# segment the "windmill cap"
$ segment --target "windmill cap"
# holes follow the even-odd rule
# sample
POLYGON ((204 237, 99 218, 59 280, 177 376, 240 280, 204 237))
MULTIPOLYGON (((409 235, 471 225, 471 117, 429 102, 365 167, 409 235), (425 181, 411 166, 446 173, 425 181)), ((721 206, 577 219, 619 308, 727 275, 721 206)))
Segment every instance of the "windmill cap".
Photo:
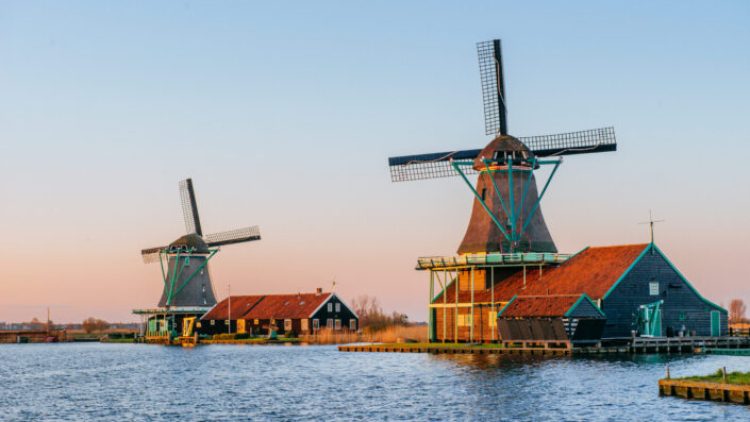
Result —
POLYGON ((179 249, 186 251, 191 250, 193 253, 206 254, 210 253, 208 246, 204 240, 199 235, 194 233, 182 236, 173 242, 168 246, 168 250, 172 250, 179 249))
POLYGON ((499 135, 483 148, 474 161, 473 168, 478 171, 486 169, 485 160, 500 165, 505 165, 505 159, 506 155, 510 155, 514 157, 514 165, 521 165, 531 167, 531 160, 535 157, 533 153, 525 144, 515 137, 508 135, 499 135))

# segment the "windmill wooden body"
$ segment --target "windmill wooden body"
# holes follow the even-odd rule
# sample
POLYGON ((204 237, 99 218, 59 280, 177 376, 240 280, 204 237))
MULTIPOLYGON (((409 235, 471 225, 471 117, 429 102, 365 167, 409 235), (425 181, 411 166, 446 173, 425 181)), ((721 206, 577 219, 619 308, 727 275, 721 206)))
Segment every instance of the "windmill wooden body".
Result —
POLYGON ((255 226, 217 233, 204 236, 198 211, 192 180, 187 179, 180 182, 179 187, 186 229, 186 234, 165 246, 153 247, 140 251, 145 263, 159 263, 163 282, 162 292, 157 308, 134 310, 134 313, 145 316, 148 321, 144 337, 161 342, 171 342, 173 338, 179 335, 179 330, 186 318, 199 318, 217 303, 208 265, 210 260, 219 252, 221 246, 260 240, 259 228, 255 226))
MULTIPOLYGON (((495 283, 518 271, 523 271, 524 279, 528 267, 538 267, 540 272, 545 265, 556 265, 566 260, 569 255, 559 254, 543 217, 540 204, 565 155, 616 151, 615 130, 610 127, 575 132, 529 137, 513 137, 508 132, 507 108, 500 39, 477 43, 484 108, 485 133, 494 138, 483 148, 394 157, 389 158, 391 178, 395 182, 454 176, 460 176, 474 196, 472 213, 463 239, 458 248, 458 256, 425 257, 419 259, 417 268, 430 270, 430 338, 475 340, 474 292, 494 289, 495 283), (468 292, 469 302, 459 307, 458 298, 456 304, 434 303, 435 282, 443 292, 449 286, 456 289, 456 299, 460 290, 468 292), (551 172, 539 190, 534 172, 543 166, 551 166, 551 172), (435 325, 436 309, 442 309, 443 333, 439 335, 435 325), (476 185, 469 180, 470 175, 478 175, 476 185), (449 316, 452 326, 449 334, 447 327, 449 316), (445 309, 454 306, 450 316, 445 309)), ((493 301, 489 305, 490 313, 497 313, 497 304, 493 301)))

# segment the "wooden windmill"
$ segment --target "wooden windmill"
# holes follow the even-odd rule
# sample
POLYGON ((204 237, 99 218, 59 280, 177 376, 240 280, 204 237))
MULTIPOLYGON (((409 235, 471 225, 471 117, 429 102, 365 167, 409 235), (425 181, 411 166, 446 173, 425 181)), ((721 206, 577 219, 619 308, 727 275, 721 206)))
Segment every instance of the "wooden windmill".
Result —
POLYGON ((500 39, 477 43, 484 108, 485 132, 494 139, 482 149, 462 150, 388 158, 392 181, 398 182, 460 175, 475 196, 471 218, 464 238, 458 250, 458 254, 494 252, 508 253, 521 252, 557 252, 556 248, 545 222, 540 207, 540 202, 565 155, 616 151, 616 141, 613 127, 558 134, 517 138, 509 135, 507 120, 507 108, 500 39), (552 166, 552 170, 541 191, 537 190, 534 172, 542 166, 552 166), (467 179, 469 174, 479 174, 476 187, 467 179))
POLYGON ((179 182, 179 187, 187 234, 167 245, 145 249, 141 251, 144 262, 149 263, 159 262, 163 283, 163 289, 157 308, 143 309, 136 309, 132 312, 145 318, 145 326, 142 334, 146 342, 171 344, 179 337, 178 342, 194 345, 197 338, 194 329, 198 325, 197 320, 217 303, 207 263, 219 252, 221 246, 260 240, 260 229, 256 226, 222 232, 204 236, 198 212, 194 189, 191 178, 179 182))
POLYGON ((208 269, 208 263, 219 251, 220 246, 261 240, 259 228, 256 226, 227 231, 204 236, 198 212, 192 180, 188 178, 179 183, 182 206, 187 233, 167 246, 149 248, 141 251, 145 263, 159 262, 161 266, 164 286, 158 306, 166 308, 175 307, 210 307, 216 304, 216 300, 208 269))

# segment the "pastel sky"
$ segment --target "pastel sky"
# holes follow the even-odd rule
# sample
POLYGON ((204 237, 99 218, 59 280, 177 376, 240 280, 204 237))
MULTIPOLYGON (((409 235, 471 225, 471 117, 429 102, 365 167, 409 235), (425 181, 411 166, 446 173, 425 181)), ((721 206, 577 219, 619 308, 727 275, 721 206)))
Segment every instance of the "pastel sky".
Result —
POLYGON ((387 156, 483 147, 489 140, 484 131, 475 42, 502 37, 511 133, 520 136, 615 126, 619 151, 566 158, 543 203, 544 216, 560 251, 574 252, 586 246, 646 242, 648 209, 667 221, 657 227, 657 243, 705 296, 721 304, 736 296, 750 301, 747 250, 750 240, 749 133, 750 105, 750 3, 745 1, 463 2, 440 6, 430 2, 191 2, 105 2, 93 1, 2 1, 0 9, 0 322, 43 317, 48 305, 56 322, 67 322, 95 316, 114 321, 135 320, 130 309, 155 305, 162 289, 158 266, 142 264, 139 249, 169 242, 184 233, 176 182, 193 177, 205 232, 259 224, 263 241, 227 247, 214 259, 212 271, 218 296, 225 296, 230 281, 233 293, 298 292, 332 285, 345 300, 364 293, 378 297, 386 310, 406 311, 415 321, 426 319, 428 274, 413 270, 417 256, 454 254, 466 228, 472 197, 459 178, 392 184, 387 167, 387 156))

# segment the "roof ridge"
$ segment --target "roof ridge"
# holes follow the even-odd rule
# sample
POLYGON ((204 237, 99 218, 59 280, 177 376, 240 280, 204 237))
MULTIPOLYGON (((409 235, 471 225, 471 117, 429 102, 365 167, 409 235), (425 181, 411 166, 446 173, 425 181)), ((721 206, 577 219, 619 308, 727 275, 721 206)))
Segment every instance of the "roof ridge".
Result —
POLYGON ((633 243, 617 245, 613 245, 593 246, 589 246, 588 249, 598 249, 619 248, 632 247, 639 246, 646 247, 650 245, 650 243, 646 242, 644 243, 633 243))

